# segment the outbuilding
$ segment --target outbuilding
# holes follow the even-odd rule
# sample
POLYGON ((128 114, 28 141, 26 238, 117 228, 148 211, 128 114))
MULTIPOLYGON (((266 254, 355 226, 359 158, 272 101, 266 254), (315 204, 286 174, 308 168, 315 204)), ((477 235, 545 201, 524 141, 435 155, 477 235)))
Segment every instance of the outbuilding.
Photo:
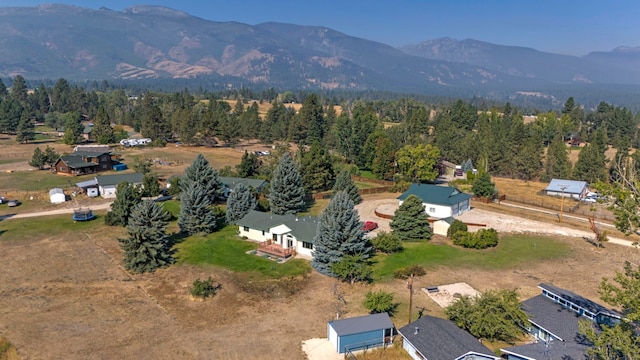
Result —
POLYGON ((385 344, 390 343, 394 332, 394 326, 387 313, 382 313, 331 321, 327 325, 328 339, 338 353, 342 354, 348 351, 354 351, 384 346, 385 344))
POLYGON ((450 217, 455 217, 465 212, 470 210, 470 200, 472 196, 460 191, 454 187, 433 185, 429 184, 419 184, 413 183, 409 189, 397 198, 400 205, 411 195, 417 196, 422 202, 428 216, 435 219, 450 217))
POLYGON ((587 182, 583 181, 579 181, 562 179, 552 179, 548 186, 544 190, 546 194, 551 196, 570 197, 578 200, 582 198, 587 194, 588 190, 588 186, 587 182))
POLYGON ((56 204, 60 204, 65 202, 66 200, 66 196, 61 188, 54 188, 49 191, 50 201, 51 203, 56 204))
POLYGON ((96 180, 101 196, 105 198, 112 198, 116 197, 117 185, 121 183, 128 183, 132 185, 142 185, 144 175, 140 173, 128 173, 130 174, 108 175, 100 176, 96 176, 95 180, 96 180))

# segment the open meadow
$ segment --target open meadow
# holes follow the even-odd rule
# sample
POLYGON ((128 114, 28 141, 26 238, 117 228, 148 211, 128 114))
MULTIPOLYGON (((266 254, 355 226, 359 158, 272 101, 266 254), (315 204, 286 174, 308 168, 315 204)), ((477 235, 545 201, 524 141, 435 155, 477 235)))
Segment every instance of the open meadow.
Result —
MULTIPOLYGON (((597 300, 597 287, 602 277, 611 277, 627 260, 639 263, 639 249, 611 244, 599 250, 576 238, 543 236, 534 234, 501 236, 499 247, 480 251, 453 247, 446 238, 435 236, 430 242, 408 243, 404 252, 391 255, 378 255, 373 258, 374 280, 372 284, 347 285, 312 271, 307 260, 297 259, 281 264, 246 253, 258 246, 237 237, 235 228, 227 227, 207 236, 186 238, 175 245, 177 263, 151 274, 128 274, 122 267, 122 253, 117 238, 125 235, 124 228, 104 226, 104 211, 97 211, 97 220, 74 223, 70 215, 0 220, 0 251, 3 255, 3 270, 0 274, 0 337, 14 344, 21 359, 55 358, 76 359, 99 358, 198 359, 302 359, 302 340, 326 336, 326 322, 337 317, 364 315, 366 311, 362 304, 367 291, 381 289, 394 293, 399 306, 393 321, 398 328, 407 324, 409 295, 405 281, 392 278, 393 270, 414 264, 424 266, 428 274, 415 279, 412 319, 422 307, 428 315, 444 316, 444 311, 418 288, 464 281, 478 290, 517 288, 523 299, 539 294, 538 283, 547 282, 597 300), (221 284, 221 290, 211 300, 191 301, 188 288, 195 279, 210 277, 221 284)), ((165 148, 120 149, 126 163, 141 155, 154 160, 154 169, 162 178, 181 173, 201 151, 215 168, 238 164, 245 149, 252 151, 257 144, 246 144, 237 148, 193 148, 173 145, 165 148)), ((61 176, 34 170, 0 173, 0 186, 26 190, 36 186, 41 191, 85 178, 61 176)), ((498 188, 534 196, 541 184, 498 181, 498 188)), ((26 212, 56 208, 45 200, 35 199, 18 207, 15 211, 26 212)), ((327 204, 328 198, 316 201, 307 213, 318 215, 327 204)), ((384 197, 395 199, 397 194, 364 195, 365 202, 384 197)), ((11 149, 17 154, 36 145, 7 145, 11 149)), ((178 203, 171 201, 164 204, 174 214, 179 213, 178 203)), ((2 166, 13 166, 19 162, 6 160, 7 156, 2 166)), ((6 214, 9 209, 0 205, 0 215, 6 214)), ((172 233, 177 229, 175 222, 168 227, 172 233)))

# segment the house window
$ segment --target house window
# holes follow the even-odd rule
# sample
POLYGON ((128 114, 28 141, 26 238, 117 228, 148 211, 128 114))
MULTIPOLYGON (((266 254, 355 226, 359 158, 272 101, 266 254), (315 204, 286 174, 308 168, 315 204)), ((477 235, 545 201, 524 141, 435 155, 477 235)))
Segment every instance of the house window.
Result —
POLYGON ((313 249, 313 244, 308 242, 303 242, 303 244, 302 242, 303 248, 308 249, 313 249))
POLYGON ((435 211, 435 207, 430 207, 428 210, 429 213, 435 213, 436 209, 435 211))
POLYGON ((249 231, 249 227, 248 226, 244 226, 243 229, 243 231, 248 232, 249 231))
POLYGON ((105 165, 104 163, 102 166, 103 169, 106 169, 107 167, 106 163, 105 165))
POLYGON ((66 167, 60 167, 60 171, 66 171, 66 167))

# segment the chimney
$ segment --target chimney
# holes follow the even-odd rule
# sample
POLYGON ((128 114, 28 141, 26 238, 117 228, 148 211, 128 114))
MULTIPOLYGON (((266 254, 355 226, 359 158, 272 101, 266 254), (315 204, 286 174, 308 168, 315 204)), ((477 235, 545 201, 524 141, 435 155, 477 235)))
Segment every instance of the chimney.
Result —
POLYGON ((414 335, 418 335, 419 331, 419 327, 416 326, 414 331, 414 335))

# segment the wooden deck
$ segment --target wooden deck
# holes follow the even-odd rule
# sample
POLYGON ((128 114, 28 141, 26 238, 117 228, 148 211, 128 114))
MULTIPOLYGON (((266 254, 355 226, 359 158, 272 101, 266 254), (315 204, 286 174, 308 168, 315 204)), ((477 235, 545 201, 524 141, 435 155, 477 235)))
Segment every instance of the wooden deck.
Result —
POLYGON ((258 252, 259 252, 279 257, 286 258, 295 255, 295 251, 293 248, 283 249, 280 245, 272 243, 269 241, 259 244, 258 252))

